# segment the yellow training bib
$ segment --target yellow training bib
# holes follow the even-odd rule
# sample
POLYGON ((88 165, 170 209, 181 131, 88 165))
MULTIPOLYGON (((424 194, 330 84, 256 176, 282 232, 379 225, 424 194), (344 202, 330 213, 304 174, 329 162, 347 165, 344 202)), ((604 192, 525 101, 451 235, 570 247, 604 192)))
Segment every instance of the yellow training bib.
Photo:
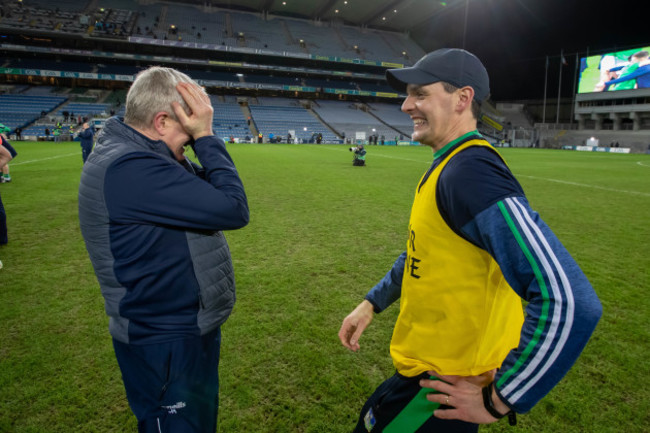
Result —
POLYGON ((401 291, 400 311, 393 333, 390 349, 394 364, 400 374, 411 377, 431 369, 443 375, 477 375, 500 366, 509 351, 517 346, 523 321, 523 312, 520 298, 507 283, 497 263, 486 251, 461 238, 446 224, 437 206, 436 189, 440 174, 447 163, 459 152, 471 146, 491 146, 484 140, 474 139, 462 144, 434 169, 425 183, 416 192, 410 219, 406 262, 401 291))

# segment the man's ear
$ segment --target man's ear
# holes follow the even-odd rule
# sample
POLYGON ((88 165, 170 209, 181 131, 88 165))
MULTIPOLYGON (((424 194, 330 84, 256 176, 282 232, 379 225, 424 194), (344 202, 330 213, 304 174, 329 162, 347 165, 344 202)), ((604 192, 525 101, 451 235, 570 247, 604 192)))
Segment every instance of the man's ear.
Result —
POLYGON ((473 88, 469 86, 465 86, 465 87, 458 89, 458 98, 457 107, 460 111, 464 111, 468 106, 471 110, 471 103, 474 97, 474 93, 475 93, 473 88))
POLYGON ((171 120, 169 114, 163 111, 156 113, 153 120, 153 126, 158 135, 165 136, 170 126, 170 122, 171 120))

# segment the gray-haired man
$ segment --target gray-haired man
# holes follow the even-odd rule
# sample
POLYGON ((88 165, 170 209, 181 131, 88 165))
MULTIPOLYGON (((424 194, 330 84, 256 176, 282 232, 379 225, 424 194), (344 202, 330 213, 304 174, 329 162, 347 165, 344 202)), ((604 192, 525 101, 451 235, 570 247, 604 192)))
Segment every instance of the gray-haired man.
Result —
POLYGON ((218 400, 218 365, 220 346, 220 326, 228 318, 235 301, 234 275, 229 249, 222 231, 241 228, 248 223, 249 211, 244 188, 223 141, 212 134, 213 108, 205 91, 186 75, 169 68, 153 67, 138 74, 127 95, 125 119, 110 118, 100 132, 95 148, 84 165, 79 192, 79 216, 82 234, 105 300, 105 308, 110 319, 109 328, 129 401, 141 432, 216 432, 218 400), (191 143, 202 166, 189 162, 184 156, 184 149, 191 143))

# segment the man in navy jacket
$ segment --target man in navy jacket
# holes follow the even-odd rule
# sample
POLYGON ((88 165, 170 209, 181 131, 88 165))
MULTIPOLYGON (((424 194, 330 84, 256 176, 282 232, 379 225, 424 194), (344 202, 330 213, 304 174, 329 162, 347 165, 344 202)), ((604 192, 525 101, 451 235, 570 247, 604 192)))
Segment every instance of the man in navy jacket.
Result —
POLYGON ((105 309, 110 318, 109 327, 129 403, 137 419, 139 432, 215 432, 218 406, 218 365, 220 345, 220 327, 229 316, 235 301, 234 275, 229 248, 222 231, 243 228, 250 220, 247 200, 241 180, 222 140, 212 134, 213 109, 207 94, 188 76, 170 68, 152 67, 138 74, 127 95, 124 121, 114 117, 109 119, 98 136, 95 148, 84 165, 79 192, 79 217, 82 234, 105 300, 105 309), (184 148, 191 143, 201 165, 190 163, 184 156, 184 148))
POLYGON ((80 143, 82 150, 82 158, 84 163, 85 163, 92 150, 93 146, 94 130, 89 126, 88 122, 84 122, 81 131, 77 134, 80 139, 80 143))
MULTIPOLYGON (((6 213, 3 205, 1 195, 0 197, 0 246, 8 243, 7 227, 6 220, 6 213)), ((6 165, 13 157, 10 151, 4 147, 5 146, 0 145, 0 166, 6 165)), ((2 266, 2 262, 0 262, 0 269, 2 266)))

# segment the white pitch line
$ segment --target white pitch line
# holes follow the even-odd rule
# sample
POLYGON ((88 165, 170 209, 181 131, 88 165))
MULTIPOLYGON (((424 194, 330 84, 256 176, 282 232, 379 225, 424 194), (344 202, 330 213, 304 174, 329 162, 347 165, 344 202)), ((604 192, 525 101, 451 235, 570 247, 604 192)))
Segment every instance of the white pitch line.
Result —
MULTIPOLYGON (((417 160, 406 158, 397 157, 389 155, 373 154, 373 157, 377 156, 392 159, 402 160, 407 161, 425 163, 429 165, 433 162, 431 161, 427 161, 417 160)), ((332 147, 319 147, 319 148, 337 151, 339 151, 339 149, 332 147)))
POLYGON ((12 167, 18 165, 26 164, 44 161, 61 158, 80 154, 77 152, 75 153, 66 154, 62 155, 59 155, 51 157, 34 160, 23 161, 15 162, 10 162, 10 166, 12 167))
POLYGON ((383 155, 379 154, 377 155, 373 155, 373 157, 376 156, 388 158, 392 159, 396 159, 400 160, 416 162, 425 163, 428 165, 429 165, 433 162, 431 161, 427 161, 417 160, 405 158, 398 157, 387 155, 383 155))
POLYGON ((518 177, 526 177, 532 179, 541 180, 558 183, 570 185, 575 186, 585 187, 603 190, 613 192, 620 193, 624 193, 643 196, 650 197, 650 193, 647 193, 635 191, 624 190, 593 185, 574 182, 555 179, 526 175, 519 174, 518 177))
POLYGON ((649 164, 645 164, 641 161, 637 161, 636 164, 642 166, 646 167, 650 167, 650 165, 649 164))
MULTIPOLYGON (((532 179, 565 184, 575 186, 584 187, 603 190, 613 192, 630 194, 643 196, 650 197, 650 193, 617 189, 581 183, 541 177, 526 175, 519 174, 518 177, 526 177, 532 179)), ((378 156, 387 158, 431 164, 431 161, 414 160, 412 159, 398 157, 387 155, 374 154, 373 157, 378 156)), ((640 162, 636 163, 638 164, 646 166, 640 162)), ((328 148, 334 150, 338 149, 328 148)))
MULTIPOLYGON (((574 186, 585 187, 620 193, 623 193, 643 196, 650 197, 650 193, 647 193, 635 191, 623 190, 593 185, 561 180, 556 179, 539 177, 527 175, 517 175, 523 177, 551 182, 566 184, 574 186)), ((416 160, 386 155, 372 155, 377 156, 395 159, 418 162, 429 164, 432 162, 426 161, 416 160)))

